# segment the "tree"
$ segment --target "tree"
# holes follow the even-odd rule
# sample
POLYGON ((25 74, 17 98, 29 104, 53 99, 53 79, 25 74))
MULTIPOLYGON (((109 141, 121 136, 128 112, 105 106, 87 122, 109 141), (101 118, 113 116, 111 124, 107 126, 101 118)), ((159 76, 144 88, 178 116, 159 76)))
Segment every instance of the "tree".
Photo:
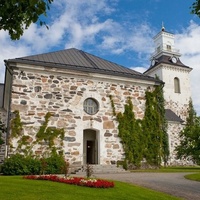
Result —
POLYGON ((146 102, 145 107, 146 107, 145 111, 143 131, 145 135, 144 141, 146 146, 145 151, 146 149, 144 156, 149 164, 153 166, 159 167, 161 163, 162 159, 166 165, 166 163, 168 159, 169 153, 168 142, 167 129, 167 125, 165 117, 164 101, 163 92, 163 87, 164 86, 160 85, 159 86, 155 86, 155 90, 153 91, 146 91, 146 102))
POLYGON ((190 99, 188 110, 188 116, 186 120, 186 124, 184 128, 180 133, 180 143, 176 148, 177 154, 177 158, 181 159, 184 158, 191 158, 195 164, 200 164, 200 117, 198 117, 193 107, 192 101, 190 99))
POLYGON ((191 12, 192 14, 196 14, 199 18, 200 16, 200 0, 196 0, 192 5, 191 8, 191 12))
POLYGON ((117 114, 117 119, 119 123, 118 127, 119 131, 119 137, 120 137, 122 141, 121 140, 125 153, 125 160, 128 161, 128 164, 134 164, 134 166, 139 167, 142 159, 143 157, 142 152, 143 154, 142 149, 143 145, 141 135, 141 122, 140 120, 136 120, 135 117, 133 109, 133 105, 131 99, 129 98, 126 105, 124 107, 124 113, 121 113, 121 112, 117 114))
POLYGON ((112 108, 113 108, 113 114, 116 118, 118 122, 118 128, 119 132, 118 135, 121 139, 121 143, 122 143, 125 154, 125 165, 128 164, 126 167, 140 167, 142 162, 145 157, 146 161, 146 164, 150 166, 160 167, 162 161, 166 164, 169 154, 168 140, 167 129, 167 125, 165 117, 164 101, 163 92, 163 85, 155 86, 155 89, 152 91, 146 91, 145 96, 146 100, 145 107, 145 114, 143 119, 136 119, 135 116, 132 102, 130 97, 128 98, 127 103, 124 107, 124 112, 122 113, 120 112, 116 114, 114 103, 112 96, 110 96, 112 108))
POLYGON ((46 25, 46 23, 40 19, 40 16, 44 15, 45 17, 47 14, 47 10, 51 9, 50 8, 50 4, 54 1, 52 0, 0 0, 0 30, 7 30, 9 33, 11 39, 14 40, 20 39, 20 38, 23 34, 24 30, 28 28, 31 24, 31 23, 35 23, 39 20, 40 25, 46 25))

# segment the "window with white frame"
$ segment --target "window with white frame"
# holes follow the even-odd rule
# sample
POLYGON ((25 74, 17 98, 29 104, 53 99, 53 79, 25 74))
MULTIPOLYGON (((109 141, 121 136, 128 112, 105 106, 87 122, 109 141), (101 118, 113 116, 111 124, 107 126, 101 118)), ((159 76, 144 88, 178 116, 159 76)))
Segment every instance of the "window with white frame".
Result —
POLYGON ((93 115, 97 113, 99 109, 99 104, 95 99, 91 98, 87 98, 84 102, 83 107, 84 107, 84 111, 88 114, 93 115))

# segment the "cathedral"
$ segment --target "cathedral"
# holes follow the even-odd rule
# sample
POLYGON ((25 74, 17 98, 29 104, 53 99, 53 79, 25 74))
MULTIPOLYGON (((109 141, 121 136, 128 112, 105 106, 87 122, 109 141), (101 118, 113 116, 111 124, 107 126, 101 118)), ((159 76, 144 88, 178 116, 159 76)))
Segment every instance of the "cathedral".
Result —
POLYGON ((115 106, 116 112, 123 112, 127 97, 131 98, 136 119, 143 119, 145 110, 145 91, 164 82, 165 115, 168 125, 168 138, 170 154, 168 164, 173 165, 187 164, 190 161, 184 160, 177 160, 174 149, 179 142, 179 132, 183 129, 187 114, 188 103, 191 97, 189 74, 192 68, 183 64, 180 59, 181 55, 177 49, 175 49, 174 35, 163 28, 154 38, 155 50, 151 57, 151 65, 143 74, 75 48, 59 51, 5 60, 5 83, 0 85, 0 113, 1 119, 7 126, 7 133, 4 138, 6 143, 0 149, 1 161, 8 156, 26 148, 20 141, 25 138, 32 152, 36 155, 42 155, 46 152, 45 141, 41 144, 35 143, 36 139, 36 135, 44 120, 47 113, 51 113, 48 123, 48 126, 65 130, 61 146, 60 138, 56 138, 54 142, 57 148, 63 151, 66 158, 70 164, 82 165, 86 164, 109 165, 124 159, 124 153, 122 145, 118 136, 118 122, 114 120, 112 107, 110 97, 111 95, 115 106), (22 136, 10 137, 10 122, 14 117, 15 110, 19 112, 20 118, 23 125, 22 136))

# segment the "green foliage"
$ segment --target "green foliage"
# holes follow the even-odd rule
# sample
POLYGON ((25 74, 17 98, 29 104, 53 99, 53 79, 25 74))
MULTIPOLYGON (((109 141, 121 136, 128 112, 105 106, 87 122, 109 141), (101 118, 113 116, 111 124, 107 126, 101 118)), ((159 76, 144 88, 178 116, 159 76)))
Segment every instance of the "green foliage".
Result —
POLYGON ((0 145, 4 144, 4 139, 3 141, 2 135, 6 132, 6 128, 4 124, 1 120, 0 118, 0 145))
POLYGON ((66 172, 67 167, 67 163, 66 163, 64 158, 63 155, 59 155, 55 150, 53 150, 50 156, 46 158, 42 158, 41 161, 42 165, 42 169, 41 173, 44 174, 61 174, 61 173, 65 174, 66 172))
POLYGON ((117 115, 117 119, 119 123, 118 130, 119 128, 119 136, 122 140, 122 143, 125 153, 126 160, 128 160, 128 162, 133 164, 137 166, 139 166, 142 158, 142 148, 143 146, 140 141, 141 141, 141 126, 140 121, 135 119, 135 116, 133 110, 133 105, 131 99, 129 98, 127 103, 125 106, 124 114, 120 113, 117 115))
POLYGON ((199 18, 200 16, 200 0, 194 0, 196 1, 192 4, 191 9, 191 13, 197 15, 199 18))
POLYGON ((62 140, 64 139, 64 128, 60 129, 53 127, 48 127, 48 123, 51 116, 51 113, 48 112, 45 116, 45 120, 44 122, 40 128, 37 134, 36 135, 36 136, 38 140, 38 141, 42 141, 42 140, 46 141, 49 145, 50 148, 54 146, 54 139, 58 137, 62 140))
POLYGON ((93 167, 91 165, 87 164, 85 169, 86 173, 86 177, 89 178, 92 176, 93 172, 93 167))
POLYGON ((186 120, 186 124, 184 128, 180 133, 180 138, 181 138, 180 143, 181 144, 176 147, 177 154, 177 158, 191 158, 196 164, 200 165, 200 117, 198 117, 193 107, 192 101, 190 99, 188 110, 188 116, 186 120))
POLYGON ((30 138, 31 137, 27 135, 23 135, 18 141, 17 152, 22 153, 27 156, 30 155, 32 155, 32 148, 35 143, 35 141, 32 145, 29 140, 30 138))
POLYGON ((114 102, 111 95, 109 97, 110 99, 113 112, 113 115, 116 116, 115 105, 114 107, 114 102))
POLYGON ((17 137, 22 135, 23 125, 21 121, 20 115, 18 110, 17 110, 13 112, 14 116, 14 117, 11 121, 11 137, 17 137))
POLYGON ((53 151, 49 157, 40 159, 36 157, 37 158, 35 158, 31 156, 27 156, 19 154, 18 153, 13 155, 9 158, 6 158, 4 162, 1 167, 1 172, 5 175, 26 175, 45 174, 57 174, 66 173, 67 167, 68 167, 65 161, 63 156, 56 153, 56 151, 53 151))
MULTIPOLYGON (((167 131, 167 124, 165 118, 165 114, 163 93, 162 86, 155 86, 154 91, 146 91, 146 95, 145 114, 143 120, 135 119, 132 102, 130 98, 128 99, 127 103, 124 108, 124 113, 117 113, 117 120, 119 123, 118 127, 119 133, 125 154, 124 166, 128 169, 128 165, 133 164, 136 168, 140 167, 142 159, 146 159, 147 164, 159 167, 162 159, 166 163, 168 158, 169 153, 167 131)), ((113 103, 111 107, 114 107, 113 103)))
POLYGON ((24 30, 28 28, 31 24, 31 23, 35 23, 39 20, 40 25, 46 25, 45 22, 40 19, 41 14, 42 15, 46 16, 47 14, 47 10, 51 9, 50 8, 50 4, 54 1, 52 0, 11 0, 7 1, 3 0, 0 0, 0 30, 6 30, 8 31, 11 38, 13 40, 19 39, 23 34, 24 30))
POLYGON ((39 174, 41 170, 41 164, 39 160, 40 159, 33 158, 29 156, 27 157, 24 156, 19 154, 14 154, 16 155, 12 155, 10 158, 6 158, 4 162, 1 167, 1 172, 5 175, 24 175, 35 174, 39 174))
MULTIPOLYGON (((14 138, 18 138, 18 142, 17 140, 18 145, 15 151, 26 156, 30 156, 33 155, 33 146, 37 144, 44 145, 45 145, 47 151, 42 152, 47 154, 50 150, 51 153, 55 148, 54 140, 57 138, 61 139, 60 140, 60 145, 63 145, 64 133, 64 129, 58 129, 55 127, 48 127, 48 123, 51 116, 52 115, 48 112, 45 116, 45 120, 41 127, 40 127, 38 132, 36 135, 36 141, 32 142, 33 138, 32 138, 28 135, 23 135, 23 124, 22 124, 20 116, 19 111, 14 111, 14 113, 15 117, 12 119, 11 124, 11 139, 14 138)), ((60 147, 57 147, 58 151, 60 147)))
POLYGON ((164 100, 163 95, 162 86, 155 86, 154 92, 146 91, 146 95, 145 114, 143 121, 143 130, 145 137, 144 139, 146 148, 145 149, 144 156, 149 164, 152 165, 156 166, 160 166, 162 158, 166 163, 169 153, 168 147, 167 126, 166 120, 165 119, 164 100))
POLYGON ((62 143, 64 136, 64 129, 58 129, 54 127, 48 127, 49 118, 52 116, 49 112, 45 116, 45 120, 43 124, 40 128, 37 134, 36 133, 37 140, 30 144, 30 139, 31 137, 22 133, 23 129, 22 123, 20 118, 19 111, 14 111, 15 116, 11 122, 11 137, 19 138, 18 142, 17 151, 22 154, 16 153, 18 154, 13 155, 9 158, 5 159, 4 163, 2 166, 2 172, 6 175, 24 175, 44 173, 52 174, 52 173, 56 174, 61 173, 67 173, 69 165, 65 161, 63 155, 58 154, 55 150, 59 150, 54 146, 54 139, 59 137, 62 143), (32 152, 32 146, 43 140, 47 142, 51 152, 45 152, 49 155, 44 158, 40 159, 32 157, 33 153, 32 152))

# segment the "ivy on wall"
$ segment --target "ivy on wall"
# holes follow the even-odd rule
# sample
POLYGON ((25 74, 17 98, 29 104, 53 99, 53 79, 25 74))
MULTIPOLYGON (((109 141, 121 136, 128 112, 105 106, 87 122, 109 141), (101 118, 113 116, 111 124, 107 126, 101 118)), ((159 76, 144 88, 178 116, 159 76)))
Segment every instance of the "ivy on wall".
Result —
POLYGON ((15 137, 15 138, 20 136, 22 135, 23 125, 21 121, 20 115, 18 110, 17 110, 13 112, 14 117, 11 121, 11 137, 15 137))
POLYGON ((45 120, 43 124, 40 128, 37 134, 36 135, 38 141, 42 141, 43 140, 48 143, 48 144, 50 148, 54 146, 54 139, 58 137, 60 137, 61 141, 63 141, 64 137, 64 129, 59 129, 55 127, 48 127, 48 123, 51 116, 51 114, 49 111, 45 116, 45 120))
POLYGON ((125 152, 126 154, 126 160, 130 163, 135 164, 133 165, 139 166, 142 158, 142 148, 140 143, 141 137, 141 126, 140 121, 135 119, 135 116, 133 110, 133 105, 131 100, 129 97, 127 104, 125 105, 125 109, 123 115, 122 113, 118 113, 117 116, 117 120, 119 123, 118 130, 119 128, 119 136, 122 140, 122 144, 125 152))
POLYGON ((168 147, 167 126, 167 124, 165 118, 164 100, 162 86, 155 86, 155 87, 154 91, 146 91, 146 96, 145 113, 143 121, 144 121, 143 126, 143 131, 145 136, 144 139, 146 148, 145 149, 144 156, 149 164, 152 165, 156 166, 160 166, 162 160, 166 163, 168 158, 169 152, 168 147))
POLYGON ((3 137, 2 139, 3 135, 4 133, 5 135, 6 129, 5 124, 1 121, 1 117, 0 120, 0 145, 4 144, 5 143, 3 137))
POLYGON ((136 167, 140 167, 142 161, 145 159, 147 164, 153 166, 159 167, 162 160, 166 163, 168 158, 169 152, 168 148, 167 125, 165 118, 165 114, 163 93, 162 86, 155 86, 155 88, 152 92, 147 90, 145 96, 146 99, 145 108, 146 106, 144 118, 142 120, 136 119, 134 113, 131 98, 128 98, 127 104, 124 107, 124 112, 116 113, 112 96, 110 96, 111 104, 113 110, 113 114, 116 116, 118 123, 119 136, 121 139, 125 154, 125 163, 132 164, 136 167))
POLYGON ((15 116, 11 121, 11 138, 19 138, 18 142, 17 140, 18 145, 16 149, 17 151, 26 155, 28 155, 32 154, 32 148, 33 146, 38 144, 43 145, 48 147, 51 152, 55 151, 57 149, 58 151, 58 148, 55 147, 54 140, 58 138, 61 142, 60 143, 61 147, 63 145, 64 135, 64 130, 63 128, 61 129, 54 127, 49 127, 48 124, 49 120, 52 115, 48 112, 45 116, 44 118, 45 118, 44 122, 40 127, 37 133, 36 134, 36 140, 31 142, 30 141, 30 140, 34 140, 28 135, 23 135, 23 124, 20 117, 19 111, 14 111, 15 116), (24 147, 26 148, 21 148, 24 147))

